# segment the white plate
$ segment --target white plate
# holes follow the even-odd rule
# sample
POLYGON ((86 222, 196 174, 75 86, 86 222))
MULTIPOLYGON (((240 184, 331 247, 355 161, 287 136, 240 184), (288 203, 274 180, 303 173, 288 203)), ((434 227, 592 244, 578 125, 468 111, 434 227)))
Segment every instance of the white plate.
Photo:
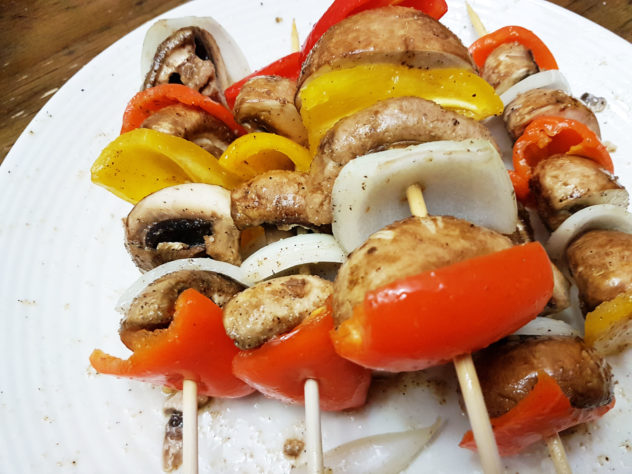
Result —
MULTIPOLYGON (((123 248, 121 220, 131 206, 90 183, 88 169, 103 147, 117 135, 124 106, 140 85, 138 60, 146 24, 107 49, 72 78, 43 108, 14 146, 0 169, 0 249, 2 318, 0 376, 0 472, 160 472, 164 418, 161 412, 162 392, 147 385, 96 375, 88 366, 88 355, 95 346, 116 354, 125 354, 117 336, 118 314, 113 311, 117 298, 139 275, 123 248)), ((519 24, 535 30, 553 51, 576 96, 586 91, 607 98, 608 110, 598 115, 605 139, 617 145, 615 167, 627 189, 632 189, 632 102, 629 91, 629 73, 632 69, 632 46, 615 35, 550 3, 532 0, 492 1, 471 1, 489 30, 508 24, 519 24)), ((369 407, 354 413, 323 416, 324 448, 365 435, 431 423, 438 414, 449 421, 430 449, 424 452, 410 471, 461 472, 477 470, 476 456, 455 445, 468 424, 457 407, 453 384, 422 382, 428 377, 436 377, 441 369, 413 381, 411 376, 398 377, 399 386, 373 390, 369 407)), ((201 472, 287 471, 291 463, 281 454, 283 439, 302 436, 302 410, 254 397, 235 402, 216 401, 200 418, 201 472)), ((233 35, 255 69, 290 51, 291 19, 295 16, 302 40, 328 2, 217 0, 188 3, 164 16, 212 15, 233 35)), ((578 473, 605 470, 631 472, 632 418, 629 398, 632 382, 627 365, 632 368, 632 350, 625 355, 611 360, 619 382, 616 387, 617 405, 600 423, 563 437, 573 466, 578 473)), ((536 446, 520 457, 504 460, 512 472, 552 471, 543 446, 536 446)), ((461 1, 453 1, 444 22, 468 44, 475 38, 461 1)))

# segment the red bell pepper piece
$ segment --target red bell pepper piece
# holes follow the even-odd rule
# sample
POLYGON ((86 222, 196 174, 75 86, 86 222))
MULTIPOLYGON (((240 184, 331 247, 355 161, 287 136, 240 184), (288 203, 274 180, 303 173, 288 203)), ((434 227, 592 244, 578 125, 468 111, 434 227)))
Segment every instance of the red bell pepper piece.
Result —
POLYGON ((233 362, 234 374, 268 397, 279 399, 287 403, 298 404, 304 403, 304 384, 307 379, 316 379, 319 383, 321 410, 334 411, 361 406, 365 403, 371 376, 370 371, 354 364, 338 356, 334 350, 328 333, 333 327, 333 321, 330 310, 322 307, 314 312, 293 330, 270 340, 257 349, 239 352, 233 362))
POLYGON ((136 337, 134 341, 134 350, 131 356, 125 360, 106 354, 99 350, 94 350, 90 357, 91 365, 100 373, 139 380, 180 390, 184 379, 195 381, 198 385, 198 392, 202 395, 232 398, 244 396, 254 392, 252 388, 234 376, 232 372, 232 360, 239 351, 225 332, 222 320, 222 310, 208 298, 192 289, 188 289, 181 293, 176 302, 173 320, 167 328, 150 331, 136 337))
POLYGON ((224 91, 225 98, 230 109, 233 109, 236 99, 245 83, 252 78, 260 76, 273 75, 296 80, 300 73, 302 62, 300 52, 294 52, 277 60, 265 67, 256 71, 237 82, 233 84, 224 91))
POLYGON ((132 98, 127 105, 124 113, 121 134, 125 133, 140 127, 144 120, 153 113, 167 106, 179 104, 200 108, 225 123, 236 135, 242 135, 246 133, 245 129, 236 122, 231 112, 224 106, 188 87, 180 84, 162 84, 157 86, 141 91, 132 98))
POLYGON ((396 5, 414 8, 438 20, 446 13, 448 8, 445 0, 335 0, 314 26, 307 38, 301 50, 301 62, 303 62, 313 47, 323 34, 332 26, 338 23, 348 17, 363 11, 391 5, 396 5))
POLYGON ((502 44, 515 42, 519 43, 530 50, 536 63, 541 70, 559 69, 552 53, 539 37, 529 30, 519 26, 506 26, 484 36, 475 41, 469 48, 469 52, 479 69, 482 69, 489 55, 495 49, 502 44))
POLYGON ((528 243, 402 279, 367 293, 363 303, 354 308, 353 316, 331 333, 334 346, 339 354, 365 367, 395 372, 420 370, 446 362, 459 355, 479 350, 513 332, 535 317, 544 307, 552 295, 553 279, 550 260, 540 243, 528 243))
MULTIPOLYGON (((528 125, 520 138, 515 142, 513 150, 513 164, 515 173, 528 182, 532 175, 532 168, 536 166, 538 162, 556 154, 571 154, 591 159, 610 172, 615 172, 610 155, 595 133, 582 123, 575 120, 558 117, 541 116, 536 118, 528 125)), ((515 187, 517 196, 521 196, 519 190, 515 187)))
MULTIPOLYGON (((491 419, 494 434, 501 456, 509 456, 517 454, 532 444, 545 439, 559 432, 576 425, 597 419, 602 416, 615 405, 614 398, 609 404, 594 408, 580 409, 572 407, 569 400, 563 392, 556 380, 544 372, 539 372, 537 382, 532 391, 513 408, 502 416, 491 419)), ((475 451, 477 447, 471 431, 467 431, 459 446, 475 451)))

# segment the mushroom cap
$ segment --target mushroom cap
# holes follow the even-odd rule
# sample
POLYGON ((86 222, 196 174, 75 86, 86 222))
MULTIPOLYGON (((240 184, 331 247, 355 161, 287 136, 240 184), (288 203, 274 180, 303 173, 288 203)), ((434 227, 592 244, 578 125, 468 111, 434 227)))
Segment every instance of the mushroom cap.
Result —
POLYGON ((165 188, 152 194, 137 203, 124 221, 126 241, 125 245, 137 266, 145 271, 172 260, 205 256, 210 256, 217 260, 239 265, 241 260, 239 253, 239 232, 233 222, 230 212, 230 192, 218 186, 199 183, 191 183, 165 188))
POLYGON ((510 239, 496 232, 453 217, 429 216, 427 217, 410 217, 387 226, 371 235, 366 242, 351 253, 340 269, 334 283, 334 293, 332 303, 334 319, 337 325, 350 318, 354 307, 362 303, 367 292, 400 279, 508 248, 512 245, 510 239))
POLYGON ((294 103, 297 86, 295 80, 278 76, 259 76, 251 79, 245 83, 236 99, 233 110, 236 120, 251 132, 262 130, 287 137, 303 146, 307 146, 307 132, 294 103))
POLYGON ((305 81, 315 73, 352 66, 362 62, 391 63, 426 69, 453 67, 475 69, 467 48, 462 43, 449 29, 434 19, 412 8, 390 6, 365 11, 352 16, 331 27, 320 39, 313 48, 304 63, 298 82, 299 89, 304 86, 305 81))
POLYGON ((163 276, 149 284, 131 303, 121 323, 119 331, 122 342, 129 348, 134 350, 138 334, 143 331, 151 331, 168 327, 172 320, 175 310, 175 302, 182 291, 192 288, 205 295, 219 306, 226 304, 233 296, 242 291, 244 287, 238 283, 221 274, 207 271, 181 270, 163 276))

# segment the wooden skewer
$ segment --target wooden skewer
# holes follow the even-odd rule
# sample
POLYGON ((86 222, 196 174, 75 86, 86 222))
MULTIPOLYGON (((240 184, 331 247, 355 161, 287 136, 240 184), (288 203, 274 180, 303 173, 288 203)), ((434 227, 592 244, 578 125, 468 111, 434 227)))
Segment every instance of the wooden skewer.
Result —
MULTIPOLYGON (((564 447, 558 433, 545 440, 549 451, 550 456, 554 464, 556 472, 559 474, 568 474, 572 473, 564 447)), ((471 23, 478 36, 483 36, 487 34, 487 30, 479 16, 470 5, 467 1, 466 3, 466 8, 471 23)))
POLYGON ((572 470, 568 461, 563 443, 558 433, 552 436, 551 436, 545 440, 557 474, 572 474, 572 470))
POLYGON ((308 472, 311 474, 322 474, 324 469, 323 464, 323 458, 319 402, 319 386, 317 381, 313 379, 307 379, 304 386, 306 433, 307 458, 308 472))
POLYGON ((300 49, 300 45, 298 32, 295 19, 293 19, 292 22, 291 40, 292 48, 292 52, 298 52, 300 49))
POLYGON ((197 419, 198 415, 197 394, 197 386, 196 382, 189 380, 183 380, 183 472, 186 474, 198 474, 198 428, 197 419))
MULTIPOLYGON (((319 385, 317 380, 311 379, 307 379, 304 385, 305 416, 307 460, 308 470, 309 474, 320 474, 324 473, 323 458, 320 414, 319 393, 319 385)), ((291 40, 293 52, 298 52, 300 49, 299 37, 295 19, 292 22, 291 40)), ((300 265, 299 274, 310 274, 310 269, 308 264, 300 265)), ((297 233, 300 234, 306 233, 305 229, 299 227, 297 233)))
POLYGON ((467 1, 466 3, 466 7, 469 18, 472 25, 479 37, 487 34, 488 33, 485 27, 477 13, 473 9, 467 1))
MULTIPOLYGON (((456 357, 453 361, 457 374, 462 393, 483 469, 486 474, 502 474, 502 466, 497 446, 475 368, 470 353, 456 357)), ((421 188, 417 183, 407 187, 406 194, 411 212, 415 217, 426 217, 428 213, 421 188)))

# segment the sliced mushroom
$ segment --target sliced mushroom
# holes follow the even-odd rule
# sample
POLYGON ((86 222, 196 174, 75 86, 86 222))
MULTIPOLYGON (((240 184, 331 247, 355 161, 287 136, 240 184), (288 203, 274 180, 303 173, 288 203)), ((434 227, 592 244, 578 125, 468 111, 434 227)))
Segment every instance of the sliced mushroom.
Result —
POLYGON ((168 327, 173 318, 175 307, 175 301, 182 291, 192 288, 207 296, 219 306, 225 305, 230 299, 244 288, 242 285, 222 275, 211 272, 186 270, 168 274, 151 283, 141 294, 134 299, 121 323, 119 331, 122 342, 130 349, 134 350, 139 334, 168 327))
POLYGON ((456 35, 439 22, 412 8, 390 6, 368 10, 349 17, 330 28, 321 38, 311 51, 304 63, 298 82, 299 89, 303 86, 306 80, 315 73, 352 66, 362 62, 387 63, 399 64, 422 69, 454 67, 475 70, 467 49, 456 35))
POLYGON ((506 107, 503 116, 509 134, 515 139, 521 136, 525 129, 532 120, 540 116, 553 116, 576 120, 582 123, 592 130, 599 138, 600 130, 598 122, 593 112, 582 103, 561 90, 541 89, 533 89, 519 95, 510 103, 506 107))
POLYGON ((278 76, 258 76, 245 83, 237 97, 233 108, 236 120, 244 126, 249 132, 264 131, 274 133, 289 138, 303 146, 307 146, 307 133, 300 116, 294 104, 294 99, 296 92, 296 81, 278 76))
POLYGON ((615 177, 592 160, 578 156, 566 155, 554 155, 537 164, 529 184, 536 199, 539 215, 550 230, 554 230, 571 215, 579 209, 598 204, 612 204, 627 208, 629 200, 628 192, 617 181, 615 177))
POLYGON ((506 43, 499 46, 491 52, 486 61, 481 72, 481 76, 494 87, 496 93, 500 95, 519 82, 523 79, 538 72, 539 69, 533 58, 531 51, 519 43, 506 43))
POLYGON ((208 256, 221 261, 239 265, 241 260, 239 252, 239 231, 235 226, 230 214, 230 192, 218 186, 197 183, 168 187, 148 196, 134 207, 125 220, 126 246, 134 261, 141 270, 148 270, 169 261, 185 258, 208 256))
POLYGON ((245 290, 230 300, 224 308, 224 324, 227 334, 240 349, 249 349, 258 347, 275 336, 291 330, 314 310, 323 305, 332 293, 333 286, 331 282, 312 275, 293 275, 273 279, 263 282, 245 290))
POLYGON ((220 157, 227 147, 236 137, 230 128, 223 122, 203 110, 181 105, 173 105, 164 108, 152 114, 142 123, 141 127, 151 129, 188 140, 203 148, 216 157, 220 157))
POLYGON ((221 53, 212 35, 202 28, 191 26, 179 29, 162 42, 156 51, 152 65, 146 77, 142 88, 146 89, 160 84, 171 83, 183 84, 205 95, 218 102, 225 104, 224 91, 229 84, 229 80, 221 53))

